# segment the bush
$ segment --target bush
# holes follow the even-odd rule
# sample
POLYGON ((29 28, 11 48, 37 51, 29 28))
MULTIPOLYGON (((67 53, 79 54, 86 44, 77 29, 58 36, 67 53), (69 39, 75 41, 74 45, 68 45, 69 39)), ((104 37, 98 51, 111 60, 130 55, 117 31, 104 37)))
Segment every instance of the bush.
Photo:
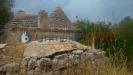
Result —
POLYGON ((117 24, 113 24, 109 23, 108 24, 104 22, 91 22, 87 20, 76 21, 75 26, 77 26, 77 28, 81 29, 81 37, 79 41, 80 42, 86 45, 91 45, 92 47, 94 43, 95 48, 102 49, 106 51, 106 55, 109 56, 114 56, 117 52, 122 51, 125 56, 127 57, 128 61, 131 61, 133 58, 133 19, 129 17, 125 17, 121 22, 117 24))

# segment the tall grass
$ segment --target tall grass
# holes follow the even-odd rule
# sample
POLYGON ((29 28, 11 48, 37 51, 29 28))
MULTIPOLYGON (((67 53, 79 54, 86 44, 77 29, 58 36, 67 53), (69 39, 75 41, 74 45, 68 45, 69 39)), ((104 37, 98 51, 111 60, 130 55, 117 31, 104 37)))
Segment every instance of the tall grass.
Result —
POLYGON ((133 75, 133 70, 132 72, 133 68, 132 66, 132 68, 130 67, 131 68, 126 67, 130 64, 127 64, 127 58, 126 58, 121 51, 119 52, 114 56, 112 57, 107 65, 101 67, 105 67, 102 69, 99 67, 96 68, 98 69, 94 69, 92 65, 91 65, 89 61, 88 61, 84 63, 83 62, 84 66, 80 67, 82 66, 78 67, 79 66, 69 68, 60 73, 61 72, 57 72, 52 75, 133 75), (118 61, 119 60, 121 61, 118 61))

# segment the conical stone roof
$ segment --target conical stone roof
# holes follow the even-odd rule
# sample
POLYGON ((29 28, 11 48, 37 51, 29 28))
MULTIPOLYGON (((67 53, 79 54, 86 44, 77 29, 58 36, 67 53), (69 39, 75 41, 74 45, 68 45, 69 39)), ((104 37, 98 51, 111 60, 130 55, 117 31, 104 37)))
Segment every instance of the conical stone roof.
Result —
POLYGON ((71 22, 60 7, 58 6, 56 7, 55 8, 51 14, 47 17, 43 15, 40 16, 43 18, 39 18, 39 15, 35 15, 27 14, 25 11, 21 10, 16 15, 11 21, 7 27, 8 28, 10 27, 8 26, 13 27, 38 27, 43 25, 44 26, 40 28, 44 28, 41 30, 48 30, 59 31, 57 30, 62 31, 78 31, 78 30, 71 22), (39 22, 41 19, 41 25, 39 22))
POLYGON ((59 6, 57 6, 49 17, 49 26, 48 24, 49 28, 56 30, 76 30, 76 29, 72 24, 68 18, 59 6))
POLYGON ((13 26, 22 27, 37 27, 38 25, 37 26, 38 22, 38 16, 36 15, 25 15, 27 16, 16 17, 11 21, 10 26, 15 27, 13 26))

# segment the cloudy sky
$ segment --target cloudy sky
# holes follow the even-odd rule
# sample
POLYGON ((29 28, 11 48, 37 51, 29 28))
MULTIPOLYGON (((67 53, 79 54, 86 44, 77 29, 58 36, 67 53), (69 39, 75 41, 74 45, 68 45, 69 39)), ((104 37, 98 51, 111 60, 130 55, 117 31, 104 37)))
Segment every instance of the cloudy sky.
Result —
POLYGON ((132 16, 133 18, 133 0, 16 0, 15 7, 13 10, 15 12, 20 9, 24 9, 30 13, 34 14, 38 12, 40 10, 45 10, 49 12, 50 13, 51 13, 54 7, 58 5, 62 6, 61 7, 67 15, 71 20, 72 21, 76 20, 75 19, 75 16, 79 16, 79 18, 83 19, 87 19, 91 21, 106 21, 119 22, 123 17, 128 16, 132 16))

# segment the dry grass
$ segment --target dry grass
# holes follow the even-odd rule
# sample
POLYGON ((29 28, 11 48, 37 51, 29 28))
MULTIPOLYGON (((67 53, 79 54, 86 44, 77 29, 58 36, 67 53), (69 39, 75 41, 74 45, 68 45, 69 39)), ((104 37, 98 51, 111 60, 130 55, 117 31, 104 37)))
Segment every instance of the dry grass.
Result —
MULTIPOLYGON (((127 65, 122 65, 124 66, 117 64, 117 65, 114 63, 110 63, 107 65, 106 65, 104 69, 98 68, 98 66, 95 70, 91 64, 90 65, 88 61, 86 64, 85 62, 83 66, 80 65, 66 69, 65 70, 57 71, 51 74, 52 75, 133 75, 133 72, 129 71, 129 69, 127 69, 127 65)), ((16 73, 19 75, 36 75, 35 72, 29 73, 23 71, 23 72, 16 73)), ((46 73, 44 72, 41 73, 41 74, 38 75, 46 75, 46 73)), ((133 68, 129 68, 132 69, 133 69, 133 68)), ((22 71, 21 69, 20 71, 22 71)))
MULTIPOLYGON (((132 64, 131 63, 127 63, 127 59, 126 58, 123 54, 122 52, 117 52, 119 53, 115 53, 117 54, 113 56, 115 57, 111 57, 110 63, 108 65, 102 66, 105 68, 103 69, 102 69, 98 67, 95 69, 94 68, 90 63, 91 62, 86 61, 88 62, 83 63, 80 65, 69 68, 62 71, 57 71, 51 74, 54 75, 133 75, 133 72, 131 70, 133 70, 133 68, 131 65, 130 68, 128 68, 127 67, 128 64, 132 64), (130 69, 130 72, 129 70, 130 69)), ((23 49, 24 49, 24 45, 20 47, 16 47, 14 57, 17 58, 17 57, 20 58, 22 57, 23 49), (16 52, 19 51, 21 52, 16 52)), ((29 74, 26 72, 22 72, 24 73, 20 73, 17 75, 37 75, 35 74, 29 74)), ((46 74, 42 72, 40 75, 46 75, 46 74)))
POLYGON ((117 67, 110 63, 111 64, 109 64, 104 68, 106 69, 98 69, 97 67, 97 70, 93 69, 93 67, 91 65, 87 64, 86 67, 82 68, 84 67, 81 68, 77 67, 70 68, 66 70, 62 71, 64 72, 59 72, 52 74, 55 75, 133 75, 133 73, 128 70, 127 67, 128 66, 121 66, 117 65, 117 67))
POLYGON ((107 65, 101 66, 104 68, 102 68, 98 66, 96 67, 98 68, 93 68, 95 67, 91 65, 89 61, 88 63, 88 61, 80 65, 73 67, 67 69, 63 71, 59 71, 52 74, 53 75, 133 75, 133 66, 131 66, 132 63, 131 62, 127 62, 127 58, 125 57, 121 51, 117 53, 115 53, 117 54, 112 57, 107 65), (130 68, 129 66, 130 64, 130 68))

